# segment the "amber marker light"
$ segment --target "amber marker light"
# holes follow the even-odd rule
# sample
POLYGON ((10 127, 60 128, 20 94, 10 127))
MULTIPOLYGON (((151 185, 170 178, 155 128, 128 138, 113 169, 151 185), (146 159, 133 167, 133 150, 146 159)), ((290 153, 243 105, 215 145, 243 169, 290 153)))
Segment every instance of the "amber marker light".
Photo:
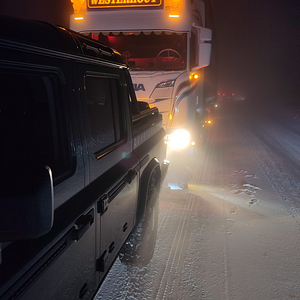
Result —
POLYGON ((170 114, 169 117, 170 120, 172 120, 172 114, 170 114))
POLYGON ((179 18, 179 15, 176 14, 172 15, 170 13, 169 17, 172 18, 179 18))
POLYGON ((199 79, 199 75, 197 73, 193 73, 189 76, 190 80, 195 80, 199 79))
POLYGON ((76 17, 74 18, 77 22, 79 20, 83 20, 83 17, 76 17))

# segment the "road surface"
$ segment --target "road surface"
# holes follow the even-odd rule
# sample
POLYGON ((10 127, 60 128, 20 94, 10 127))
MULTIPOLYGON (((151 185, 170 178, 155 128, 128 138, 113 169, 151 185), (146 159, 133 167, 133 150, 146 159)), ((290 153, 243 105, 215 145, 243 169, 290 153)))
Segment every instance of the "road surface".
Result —
POLYGON ((122 265, 118 259, 115 263, 95 298, 99 300, 115 299, 159 299, 192 299, 235 300, 300 299, 300 154, 300 128, 277 118, 269 118, 262 112, 252 114, 248 107, 242 103, 220 104, 205 147, 193 158, 188 159, 183 155, 169 151, 168 155, 171 159, 170 169, 164 182, 164 186, 169 186, 170 190, 164 188, 160 194, 159 230, 153 259, 150 264, 144 267, 122 265))

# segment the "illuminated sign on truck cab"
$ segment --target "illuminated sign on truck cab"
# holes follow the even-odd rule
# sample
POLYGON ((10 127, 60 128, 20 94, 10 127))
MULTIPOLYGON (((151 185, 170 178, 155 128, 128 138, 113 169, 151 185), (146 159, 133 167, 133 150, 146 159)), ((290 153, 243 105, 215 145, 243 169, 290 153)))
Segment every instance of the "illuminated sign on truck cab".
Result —
POLYGON ((90 9, 105 8, 126 7, 130 7, 130 8, 134 7, 138 7, 153 6, 155 7, 163 5, 161 0, 88 0, 88 8, 90 9))

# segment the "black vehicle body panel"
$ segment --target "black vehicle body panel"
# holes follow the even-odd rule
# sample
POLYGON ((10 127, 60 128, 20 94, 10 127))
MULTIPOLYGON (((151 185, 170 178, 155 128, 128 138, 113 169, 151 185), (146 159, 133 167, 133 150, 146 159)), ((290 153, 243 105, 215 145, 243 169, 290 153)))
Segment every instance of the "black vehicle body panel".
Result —
MULTIPOLYGON (((162 168, 166 153, 164 141, 165 132, 162 128, 162 119, 157 110, 148 108, 143 112, 139 112, 127 67, 121 63, 121 57, 116 51, 69 30, 40 22, 32 22, 5 17, 0 17, 0 85, 3 94, 0 104, 0 136, 3 142, 1 164, 0 216, 8 207, 5 201, 11 190, 11 182, 17 189, 31 184, 31 177, 26 178, 27 170, 42 164, 50 167, 53 181, 52 209, 52 221, 46 233, 37 231, 32 239, 27 239, 21 229, 11 241, 4 233, 7 225, 0 222, 0 299, 91 299, 117 256, 122 246, 135 226, 145 205, 139 197, 142 186, 141 181, 155 164, 162 168), (100 118, 93 116, 93 112, 106 110, 100 118)), ((17 210, 10 213, 12 218, 26 220, 30 218, 17 210)))

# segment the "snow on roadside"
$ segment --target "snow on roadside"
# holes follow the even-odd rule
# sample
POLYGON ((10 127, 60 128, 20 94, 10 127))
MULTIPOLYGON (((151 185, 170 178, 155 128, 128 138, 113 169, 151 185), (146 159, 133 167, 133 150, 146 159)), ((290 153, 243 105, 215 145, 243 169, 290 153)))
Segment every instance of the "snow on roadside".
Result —
MULTIPOLYGON (((176 189, 162 192, 160 196, 159 231, 154 256, 147 267, 124 266, 118 260, 112 269, 95 299, 103 299, 213 299, 239 300, 260 299, 267 300, 300 299, 300 287, 298 283, 300 254, 300 200, 300 176, 295 169, 300 160, 297 150, 298 142, 293 133, 273 120, 254 116, 237 114, 238 110, 223 110, 216 121, 206 150, 201 153, 194 162, 188 184, 188 189, 176 189)), ((169 173, 170 184, 181 180, 185 170, 169 173)))

